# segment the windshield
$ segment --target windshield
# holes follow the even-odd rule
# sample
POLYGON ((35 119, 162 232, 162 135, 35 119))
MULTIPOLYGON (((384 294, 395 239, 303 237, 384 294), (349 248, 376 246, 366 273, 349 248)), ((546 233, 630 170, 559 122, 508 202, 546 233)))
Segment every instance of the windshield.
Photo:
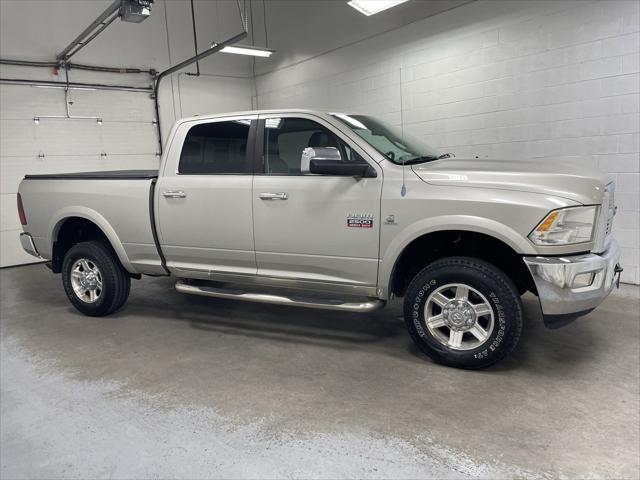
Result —
POLYGON ((358 115, 332 114, 333 117, 341 121, 389 160, 397 164, 412 164, 425 162, 438 159, 442 154, 417 138, 402 133, 401 129, 388 124, 370 116, 358 115))

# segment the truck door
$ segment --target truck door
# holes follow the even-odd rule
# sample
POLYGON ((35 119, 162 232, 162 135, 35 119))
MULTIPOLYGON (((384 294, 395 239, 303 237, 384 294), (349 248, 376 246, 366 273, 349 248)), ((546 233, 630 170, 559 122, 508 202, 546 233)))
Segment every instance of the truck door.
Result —
POLYGON ((253 156, 257 116, 243 116, 185 122, 179 126, 170 145, 165 167, 156 187, 156 214, 158 221, 160 242, 169 268, 174 274, 200 278, 209 278, 209 274, 230 272, 255 275, 256 265, 254 248, 251 192, 254 163, 253 156))
POLYGON ((344 161, 365 162, 364 153, 344 139, 328 122, 310 114, 280 114, 272 116, 260 115, 257 143, 259 164, 254 180, 253 194, 254 228, 257 266, 259 275, 322 283, 369 287, 366 291, 375 292, 378 264, 382 171, 375 162, 369 162, 376 170, 378 178, 360 178, 324 175, 302 175, 300 168, 302 151, 308 147, 337 147, 344 161))

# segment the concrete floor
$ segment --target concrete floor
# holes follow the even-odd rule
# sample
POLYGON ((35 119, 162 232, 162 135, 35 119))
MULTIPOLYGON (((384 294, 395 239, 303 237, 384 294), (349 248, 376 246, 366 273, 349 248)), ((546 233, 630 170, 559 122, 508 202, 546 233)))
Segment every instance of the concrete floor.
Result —
POLYGON ((0 270, 1 310, 1 478, 168 478, 172 477, 261 478, 393 478, 636 478, 640 475, 639 400, 640 340, 638 288, 627 286, 587 317, 563 329, 551 332, 542 326, 535 298, 525 298, 525 329, 520 346, 509 360, 479 373, 436 366, 417 351, 407 336, 398 305, 365 316, 182 296, 173 290, 170 278, 135 280, 127 307, 110 318, 84 318, 68 304, 59 279, 41 265, 0 270))

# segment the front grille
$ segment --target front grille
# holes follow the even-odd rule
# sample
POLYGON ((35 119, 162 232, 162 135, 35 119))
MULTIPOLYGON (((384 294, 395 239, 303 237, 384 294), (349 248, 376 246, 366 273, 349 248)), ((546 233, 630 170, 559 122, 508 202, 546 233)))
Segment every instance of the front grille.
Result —
POLYGON ((615 202, 615 184, 612 182, 607 185, 605 192, 605 197, 603 203, 603 211, 606 216, 605 233, 605 238, 610 234, 613 226, 613 222, 616 211, 615 202))
POLYGON ((593 251, 596 253, 600 253, 605 250, 608 238, 611 233, 613 226, 613 221, 616 210, 614 197, 615 195, 615 184, 612 182, 606 186, 600 210, 599 211, 594 234, 594 244, 593 251))

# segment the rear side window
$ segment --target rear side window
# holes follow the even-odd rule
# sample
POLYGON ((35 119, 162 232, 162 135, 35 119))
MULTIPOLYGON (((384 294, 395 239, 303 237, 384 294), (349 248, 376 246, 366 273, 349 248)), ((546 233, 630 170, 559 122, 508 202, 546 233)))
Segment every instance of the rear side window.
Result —
POLYGON ((178 170, 179 174, 246 174, 251 173, 252 167, 247 155, 248 140, 251 121, 247 119, 215 122, 196 125, 190 129, 185 139, 180 158, 178 170))

